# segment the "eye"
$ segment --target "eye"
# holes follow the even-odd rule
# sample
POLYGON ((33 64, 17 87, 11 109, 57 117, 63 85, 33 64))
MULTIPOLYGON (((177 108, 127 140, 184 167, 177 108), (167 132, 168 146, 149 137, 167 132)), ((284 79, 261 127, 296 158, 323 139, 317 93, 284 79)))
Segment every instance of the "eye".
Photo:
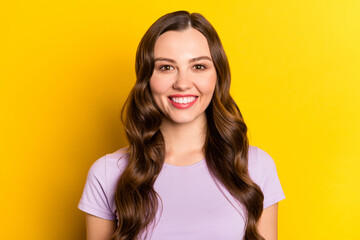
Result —
POLYGON ((194 70, 204 70, 207 68, 203 65, 199 64, 195 65, 193 67, 194 70))
POLYGON ((160 66, 159 70, 164 71, 169 71, 174 69, 172 66, 168 65, 164 65, 160 66))

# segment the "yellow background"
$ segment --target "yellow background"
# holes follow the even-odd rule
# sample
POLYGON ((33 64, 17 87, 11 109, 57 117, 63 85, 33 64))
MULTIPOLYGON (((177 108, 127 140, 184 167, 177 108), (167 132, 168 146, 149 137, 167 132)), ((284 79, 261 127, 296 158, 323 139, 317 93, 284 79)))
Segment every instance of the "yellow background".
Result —
POLYGON ((1 138, 0 187, 0 227, 1 239, 37 239, 42 240, 85 239, 84 215, 77 208, 89 167, 99 157, 126 145, 123 129, 119 119, 120 109, 135 80, 134 67, 135 50, 140 39, 152 22, 165 13, 181 9, 202 13, 216 28, 222 40, 230 62, 233 79, 231 91, 248 124, 251 143, 267 151, 276 162, 280 179, 287 198, 279 204, 279 239, 360 239, 359 179, 360 171, 359 123, 360 111, 360 0, 332 0, 212 1, 68 1, 4 1, 0 8, 0 70, 1 138))

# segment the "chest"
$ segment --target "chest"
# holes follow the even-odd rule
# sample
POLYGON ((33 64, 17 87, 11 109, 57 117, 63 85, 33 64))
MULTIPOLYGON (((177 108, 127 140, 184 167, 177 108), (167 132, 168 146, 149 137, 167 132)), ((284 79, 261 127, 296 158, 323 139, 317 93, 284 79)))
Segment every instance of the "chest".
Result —
POLYGON ((243 239, 244 221, 244 215, 239 206, 226 189, 216 183, 209 173, 207 168, 199 163, 196 167, 190 168, 164 168, 158 177, 155 183, 154 188, 161 198, 159 202, 159 208, 156 217, 156 226, 153 230, 152 234, 149 234, 151 240, 176 240, 185 239, 189 240, 196 239, 206 239, 210 240, 214 239, 235 240, 243 239))

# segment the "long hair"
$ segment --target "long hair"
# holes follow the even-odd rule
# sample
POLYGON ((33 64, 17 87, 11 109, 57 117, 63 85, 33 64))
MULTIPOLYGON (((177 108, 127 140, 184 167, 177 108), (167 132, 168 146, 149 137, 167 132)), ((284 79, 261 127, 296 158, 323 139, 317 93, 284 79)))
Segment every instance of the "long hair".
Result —
POLYGON ((165 144, 163 136, 160 130, 163 115, 152 96, 149 84, 154 68, 154 45, 160 35, 170 30, 181 31, 191 27, 202 33, 207 39, 217 74, 217 80, 213 97, 206 111, 207 123, 206 139, 204 145, 206 163, 211 174, 225 186, 230 193, 245 208, 245 240, 263 240, 257 229, 257 224, 263 209, 263 194, 259 187, 251 180, 248 171, 248 146, 247 129, 240 111, 230 94, 230 68, 219 37, 212 25, 201 15, 197 13, 190 13, 186 11, 178 11, 164 15, 160 18, 150 27, 141 40, 136 53, 136 82, 122 109, 122 116, 126 113, 123 120, 129 144, 128 151, 128 163, 118 181, 115 196, 115 200, 118 216, 118 226, 113 236, 113 240, 137 240, 143 233, 147 236, 149 227, 153 225, 158 207, 158 200, 162 200, 153 187, 155 182, 164 164, 165 152, 165 144))

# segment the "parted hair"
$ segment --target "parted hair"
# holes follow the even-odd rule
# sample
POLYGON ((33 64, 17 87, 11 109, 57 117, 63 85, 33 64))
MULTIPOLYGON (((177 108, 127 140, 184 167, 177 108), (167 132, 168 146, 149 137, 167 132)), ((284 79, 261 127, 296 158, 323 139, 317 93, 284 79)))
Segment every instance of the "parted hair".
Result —
POLYGON ((213 178, 222 183, 234 198, 242 205, 245 212, 245 240, 264 240, 257 230, 257 223, 262 213, 263 207, 263 194, 261 190, 251 179, 248 172, 248 147, 247 128, 239 109, 229 92, 231 79, 229 64, 219 36, 211 24, 199 13, 190 13, 186 11, 178 11, 164 15, 152 24, 141 40, 137 49, 135 69, 136 73, 136 82, 125 103, 121 113, 129 145, 128 150, 128 162, 117 182, 115 197, 118 219, 117 228, 113 235, 112 240, 136 240, 148 235, 149 229, 155 225, 155 217, 161 198, 154 189, 154 184, 163 166, 165 157, 165 143, 160 128, 163 116, 152 95, 149 84, 154 68, 154 45, 159 36, 168 31, 182 31, 191 27, 199 31, 206 37, 217 75, 215 90, 211 101, 206 111, 207 124, 205 141, 203 148, 207 166, 213 178))

